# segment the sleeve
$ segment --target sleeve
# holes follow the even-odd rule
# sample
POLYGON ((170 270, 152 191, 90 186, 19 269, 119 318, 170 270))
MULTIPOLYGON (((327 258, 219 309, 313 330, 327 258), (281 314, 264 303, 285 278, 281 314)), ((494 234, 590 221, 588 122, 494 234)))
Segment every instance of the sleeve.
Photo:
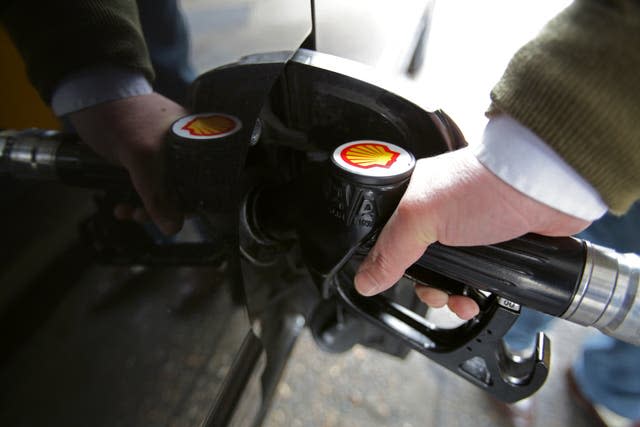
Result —
POLYGON ((534 133, 507 115, 501 114, 491 118, 486 126, 481 143, 473 146, 474 153, 479 161, 496 176, 522 193, 531 198, 569 215, 589 221, 594 221, 605 214, 609 209, 595 189, 534 133))
POLYGON ((535 133, 596 189, 613 213, 624 213, 640 195, 640 73, 640 2, 632 0, 577 0, 547 25, 538 37, 526 45, 514 56, 502 78, 492 91, 492 105, 488 113, 490 118, 503 111, 535 133))
POLYGON ((55 114, 60 117, 101 103, 129 97, 149 94, 154 91, 145 77, 140 72, 120 67, 111 67, 103 66, 96 69, 87 69, 64 78, 55 88, 51 100, 51 107, 55 114))
POLYGON ((153 72, 139 20, 137 7, 135 0, 72 0, 58 1, 36 0, 13 0, 5 3, 2 8, 1 19, 25 61, 29 78, 44 100, 50 103, 53 89, 64 77, 80 70, 101 66, 110 66, 121 67, 140 72, 149 80, 153 80, 153 72))

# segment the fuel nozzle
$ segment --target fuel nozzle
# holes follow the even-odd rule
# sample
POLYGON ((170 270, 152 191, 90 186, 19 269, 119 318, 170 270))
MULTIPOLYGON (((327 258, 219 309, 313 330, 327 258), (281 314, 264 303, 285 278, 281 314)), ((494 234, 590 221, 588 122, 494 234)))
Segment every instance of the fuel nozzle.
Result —
MULTIPOLYGON (((332 157, 333 168, 330 179, 329 204, 330 214, 341 223, 353 247, 358 248, 336 274, 335 289, 343 304, 368 322, 409 347, 421 353, 504 401, 515 401, 530 395, 540 387, 547 375, 549 352, 548 339, 541 337, 534 356, 526 361, 526 367, 521 367, 501 347, 501 339, 519 315, 519 308, 505 307, 496 297, 487 303, 476 318, 454 329, 443 329, 424 319, 426 307, 417 300, 412 286, 393 286, 382 294, 369 297, 361 296, 353 287, 353 277, 359 264, 373 244, 377 233, 391 216, 405 192, 415 165, 415 158, 408 150, 393 144, 377 141, 355 141, 340 146, 334 150, 332 157)), ((449 279, 443 273, 434 284, 431 277, 421 283, 442 287, 451 293, 466 290, 465 285, 449 279)), ((410 274, 405 282, 420 281, 410 274)))
MULTIPOLYGON (((407 275, 417 281, 436 286, 441 277, 446 278, 442 289, 451 292, 459 291, 460 286, 491 292, 514 307, 522 305, 586 326, 592 326, 609 335, 634 344, 640 344, 640 255, 624 254, 570 237, 547 237, 530 234, 513 240, 493 245, 473 247, 450 247, 436 243, 432 244, 421 258, 407 270, 407 275)), ((329 201, 329 213, 343 223, 351 245, 359 244, 365 253, 374 242, 375 234, 390 217, 405 191, 415 164, 412 154, 399 146, 379 141, 356 141, 340 145, 332 154, 333 171, 330 182, 329 201), (361 244, 366 237, 366 244, 361 244)))

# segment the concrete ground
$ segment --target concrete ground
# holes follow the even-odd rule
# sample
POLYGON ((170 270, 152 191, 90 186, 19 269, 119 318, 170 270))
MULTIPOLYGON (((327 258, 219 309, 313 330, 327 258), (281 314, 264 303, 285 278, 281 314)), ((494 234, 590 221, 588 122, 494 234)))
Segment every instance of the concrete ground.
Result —
MULTIPOLYGON (((381 426, 417 427, 422 426, 455 427, 464 426, 509 427, 509 422, 484 392, 415 352, 410 353, 406 360, 400 360, 359 346, 340 355, 323 353, 316 347, 309 333, 305 333, 297 344, 282 381, 272 408, 265 422, 265 427, 295 427, 318 426, 326 427, 381 426)), ((595 425, 569 398, 563 374, 579 349, 581 341, 591 332, 581 327, 558 321, 549 332, 552 343, 551 371, 546 383, 536 395, 536 426, 555 427, 579 426, 584 427, 595 425)))
MULTIPOLYGON (((297 344, 265 423, 267 427, 294 426, 509 426, 507 422, 483 392, 416 353, 411 353, 404 361, 361 347, 339 355, 324 353, 316 347, 310 335, 306 332, 297 344)), ((471 142, 479 139, 484 123, 483 112, 488 102, 488 93, 515 49, 533 35, 543 23, 567 3, 548 0, 515 2, 495 0, 480 2, 452 0, 437 3, 427 50, 425 67, 416 80, 417 87, 427 105, 444 108, 459 124, 471 142)), ((282 1, 183 0, 183 4, 193 31, 194 63, 200 71, 234 60, 241 55, 261 51, 288 48, 287 43, 305 32, 306 2, 298 0, 294 9, 281 7, 282 1)), ((352 2, 318 0, 319 49, 377 65, 376 44, 388 42, 392 35, 407 27, 408 17, 419 13, 410 11, 418 2, 352 2), (402 7, 409 8, 408 14, 402 15, 402 7)), ((589 330, 557 321, 550 332, 552 344, 551 372, 546 384, 537 395, 537 426, 589 426, 591 421, 569 400, 563 375, 589 330)), ((401 48, 395 39, 392 48, 401 48)))

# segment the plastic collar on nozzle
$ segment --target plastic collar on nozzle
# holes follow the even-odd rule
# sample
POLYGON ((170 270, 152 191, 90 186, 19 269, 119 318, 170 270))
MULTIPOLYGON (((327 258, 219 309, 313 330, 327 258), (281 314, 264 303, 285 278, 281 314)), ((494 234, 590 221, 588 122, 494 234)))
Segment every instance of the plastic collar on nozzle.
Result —
POLYGON ((415 165, 415 158, 409 151, 390 143, 372 140, 360 140, 346 143, 336 148, 331 156, 332 170, 327 200, 330 214, 342 223, 351 246, 382 227, 394 211, 406 189, 410 177, 415 165))

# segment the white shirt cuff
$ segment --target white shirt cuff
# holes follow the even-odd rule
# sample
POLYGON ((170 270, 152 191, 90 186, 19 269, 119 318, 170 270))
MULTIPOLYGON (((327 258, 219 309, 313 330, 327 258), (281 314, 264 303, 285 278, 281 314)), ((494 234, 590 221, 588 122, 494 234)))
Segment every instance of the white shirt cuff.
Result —
POLYGON ((504 181, 529 197, 567 214, 592 222, 605 214, 608 208, 596 190, 552 149, 530 130, 508 115, 501 115, 490 119, 484 131, 482 143, 474 147, 474 152, 479 161, 492 172, 504 181))
POLYGON ((143 95, 152 93, 153 89, 142 73, 122 67, 105 66, 84 70, 74 74, 64 79, 54 90, 51 103, 51 107, 57 116, 61 116, 105 102, 133 96, 143 95))

